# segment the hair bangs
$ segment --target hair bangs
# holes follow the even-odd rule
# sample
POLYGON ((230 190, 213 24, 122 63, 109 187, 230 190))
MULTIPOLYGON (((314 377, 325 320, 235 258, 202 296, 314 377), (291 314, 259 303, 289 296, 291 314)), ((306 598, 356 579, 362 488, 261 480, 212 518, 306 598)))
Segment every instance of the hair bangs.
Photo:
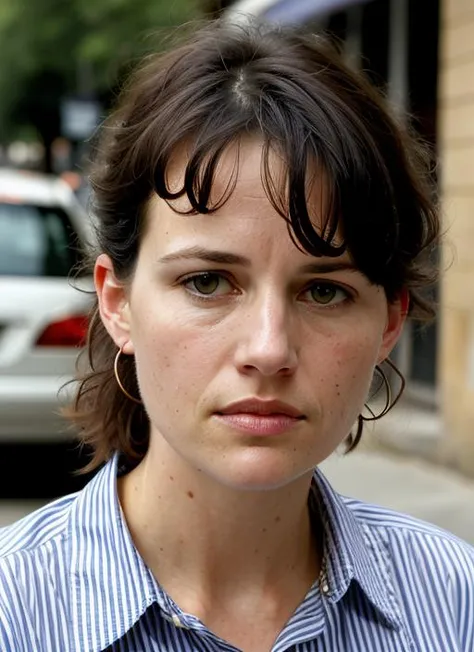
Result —
POLYGON ((262 165, 262 183, 271 204, 287 223, 290 236, 295 245, 301 250, 315 257, 327 256, 334 257, 342 255, 346 249, 342 231, 342 222, 338 205, 337 187, 328 176, 324 167, 317 159, 307 139, 301 139, 301 149, 293 146, 296 141, 290 141, 287 148, 281 144, 275 150, 275 143, 267 140, 263 148, 262 165), (283 159, 285 174, 276 176, 275 167, 272 162, 276 156, 283 159))
POLYGON ((272 206, 287 223, 290 237, 296 246, 310 255, 336 257, 342 255, 346 249, 342 234, 343 229, 337 183, 329 175, 322 156, 317 152, 313 142, 304 131, 303 125, 293 124, 291 118, 284 120, 279 119, 276 124, 263 121, 261 116, 240 121, 240 131, 236 137, 235 113, 233 124, 213 124, 209 121, 193 139, 189 138, 185 143, 174 143, 167 153, 162 148, 153 167, 153 181, 154 191, 167 202, 174 211, 181 214, 205 214, 215 212, 226 203, 234 191, 238 178, 240 162, 240 151, 244 140, 248 138, 262 139, 261 179, 263 187, 272 206), (235 159, 232 167, 223 178, 221 162, 223 155, 235 146, 235 159), (182 157, 186 160, 185 168, 180 171, 178 185, 170 180, 173 161, 182 157), (188 200, 185 208, 180 207, 179 202, 182 198, 188 200), (317 184, 320 188, 317 193, 312 192, 317 184), (283 165, 274 165, 277 158, 283 165), (319 202, 314 201, 314 195, 319 197, 319 202), (279 173, 282 167, 285 174, 279 173))
POLYGON ((202 138, 190 145, 180 147, 163 162, 154 169, 154 190, 178 214, 205 214, 214 212, 224 205, 232 194, 238 179, 239 159, 239 147, 236 148, 235 160, 231 170, 226 173, 227 178, 223 178, 221 162, 222 158, 234 144, 238 144, 238 137, 231 141, 224 139, 217 140, 213 136, 212 141, 202 138), (186 161, 185 165, 179 169, 175 169, 175 164, 182 156, 186 161), (181 208, 179 200, 186 199, 186 207, 181 208), (219 184, 219 192, 215 190, 219 184))

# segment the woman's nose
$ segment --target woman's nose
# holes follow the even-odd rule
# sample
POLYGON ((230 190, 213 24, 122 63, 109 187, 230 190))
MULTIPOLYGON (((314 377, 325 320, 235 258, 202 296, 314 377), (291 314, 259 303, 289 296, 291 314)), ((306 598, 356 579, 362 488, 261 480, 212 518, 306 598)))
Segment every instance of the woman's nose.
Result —
POLYGON ((285 375, 291 375, 296 369, 298 360, 297 349, 291 332, 291 317, 282 302, 268 299, 251 307, 243 319, 238 334, 238 342, 236 350, 236 365, 241 373, 249 373, 257 371, 264 376, 285 375))

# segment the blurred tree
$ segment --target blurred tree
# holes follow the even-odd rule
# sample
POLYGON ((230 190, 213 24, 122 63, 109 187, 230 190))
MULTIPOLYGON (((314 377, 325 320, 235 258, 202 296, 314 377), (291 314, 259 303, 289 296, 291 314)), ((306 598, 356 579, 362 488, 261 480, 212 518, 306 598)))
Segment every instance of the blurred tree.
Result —
POLYGON ((119 86, 122 73, 146 52, 158 49, 162 32, 205 14, 202 0, 0 0, 0 142, 9 142, 26 128, 33 126, 47 148, 60 132, 60 105, 63 98, 68 95, 98 99, 107 105, 113 90, 119 86))

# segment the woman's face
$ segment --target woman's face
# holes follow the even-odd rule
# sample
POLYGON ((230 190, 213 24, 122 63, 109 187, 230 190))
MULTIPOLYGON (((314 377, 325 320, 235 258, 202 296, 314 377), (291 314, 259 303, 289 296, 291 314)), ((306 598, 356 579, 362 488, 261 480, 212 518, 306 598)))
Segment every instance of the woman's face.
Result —
MULTIPOLYGON (((214 214, 185 216, 176 213, 157 196, 149 204, 146 226, 133 279, 126 289, 115 281, 108 258, 100 256, 96 268, 96 280, 103 319, 118 346, 135 355, 140 392, 151 422, 151 448, 157 445, 186 464, 231 487, 250 489, 274 488, 292 482, 329 456, 350 432, 367 396, 375 364, 386 358, 399 336, 405 307, 399 301, 388 305, 383 288, 373 285, 353 267, 349 254, 336 258, 314 258, 298 250, 290 239, 285 222, 270 205, 260 181, 261 144, 257 141, 242 145, 237 186, 228 202, 214 214)), ((230 150, 220 169, 222 184, 216 195, 226 187, 236 154, 230 150)), ((314 207, 324 204, 315 187, 310 201, 314 207)), ((181 175, 185 161, 177 161, 172 174, 177 179, 181 175)))

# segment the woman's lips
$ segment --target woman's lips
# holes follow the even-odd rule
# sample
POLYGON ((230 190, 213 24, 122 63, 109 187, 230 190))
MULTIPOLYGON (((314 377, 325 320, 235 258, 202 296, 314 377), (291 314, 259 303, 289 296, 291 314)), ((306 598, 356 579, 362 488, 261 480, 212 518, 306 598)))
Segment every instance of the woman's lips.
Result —
POLYGON ((230 427, 245 433, 263 436, 278 435, 288 431, 306 417, 294 406, 278 400, 264 400, 253 397, 231 403, 216 413, 215 417, 230 427))
POLYGON ((230 427, 245 433, 261 436, 267 436, 283 434, 288 431, 301 421, 302 419, 283 414, 275 414, 263 415, 252 413, 245 413, 222 414, 216 414, 216 418, 230 427))

